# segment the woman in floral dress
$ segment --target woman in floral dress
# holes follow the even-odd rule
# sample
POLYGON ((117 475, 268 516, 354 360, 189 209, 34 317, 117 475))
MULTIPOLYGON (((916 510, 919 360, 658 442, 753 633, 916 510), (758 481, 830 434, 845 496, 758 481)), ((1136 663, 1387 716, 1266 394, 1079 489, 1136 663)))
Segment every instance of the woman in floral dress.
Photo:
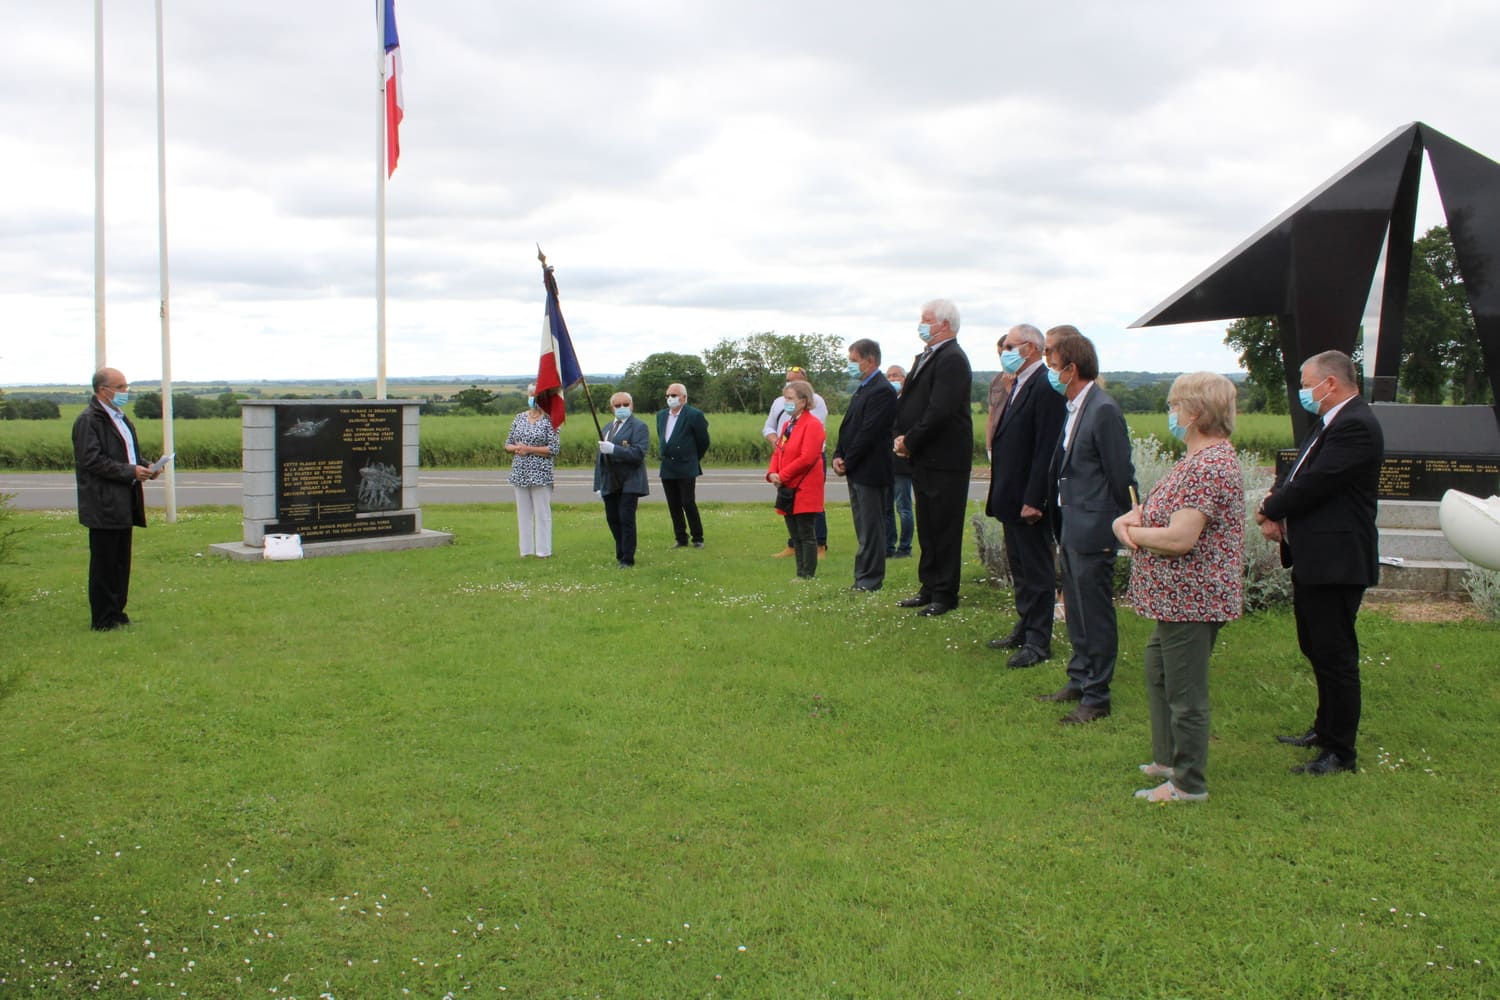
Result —
POLYGON ((1159 786, 1138 791, 1136 796, 1156 803, 1207 800, 1205 775, 1209 738, 1208 663, 1222 623, 1241 616, 1245 507, 1241 469, 1229 437, 1234 428, 1236 391, 1232 382, 1221 375, 1203 372, 1178 376, 1168 394, 1168 427, 1186 445, 1187 453, 1152 489, 1147 499, 1114 521, 1115 536, 1132 552, 1130 582, 1126 600, 1140 614, 1157 622, 1145 653, 1145 672, 1152 733, 1153 762, 1139 766, 1148 777, 1167 779, 1159 786))
POLYGON ((514 456, 509 477, 515 493, 519 534, 520 555, 547 558, 552 554, 552 531, 551 502, 554 485, 554 459, 560 449, 560 436, 545 412, 536 405, 535 384, 527 386, 529 408, 514 417, 504 448, 514 456))

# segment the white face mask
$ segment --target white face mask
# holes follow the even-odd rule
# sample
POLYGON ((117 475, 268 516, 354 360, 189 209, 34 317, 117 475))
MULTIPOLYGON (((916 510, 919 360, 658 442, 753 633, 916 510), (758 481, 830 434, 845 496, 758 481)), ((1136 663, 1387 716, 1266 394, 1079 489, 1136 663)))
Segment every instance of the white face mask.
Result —
POLYGON ((683 399, 678 396, 670 396, 665 400, 669 409, 676 410, 680 408, 683 404, 683 399))

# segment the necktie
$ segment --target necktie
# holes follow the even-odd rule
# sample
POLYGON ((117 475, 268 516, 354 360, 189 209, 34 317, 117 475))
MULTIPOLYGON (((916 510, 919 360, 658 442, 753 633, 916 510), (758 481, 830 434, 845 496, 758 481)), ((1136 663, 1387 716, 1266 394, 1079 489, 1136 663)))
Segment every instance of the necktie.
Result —
POLYGON ((1294 478, 1311 448, 1320 437, 1325 425, 1322 417, 1319 417, 1315 423, 1312 430, 1302 445, 1293 468, 1287 479, 1289 481, 1294 478))
POLYGON ((915 377, 916 373, 921 369, 931 355, 933 349, 929 346, 919 355, 913 366, 910 377, 915 377))

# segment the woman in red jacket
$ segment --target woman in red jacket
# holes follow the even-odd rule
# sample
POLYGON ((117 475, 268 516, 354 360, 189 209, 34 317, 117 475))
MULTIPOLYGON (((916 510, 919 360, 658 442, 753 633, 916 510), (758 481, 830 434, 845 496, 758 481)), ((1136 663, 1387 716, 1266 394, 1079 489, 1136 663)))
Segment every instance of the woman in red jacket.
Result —
POLYGON ((775 486, 795 489, 795 498, 790 514, 785 512, 794 544, 797 579, 812 579, 816 572, 818 557, 815 529, 816 515, 824 511, 825 471, 824 467, 825 427, 811 411, 814 405, 814 394, 810 383, 794 380, 786 385, 784 392, 789 420, 782 429, 771 459, 767 480, 775 486))

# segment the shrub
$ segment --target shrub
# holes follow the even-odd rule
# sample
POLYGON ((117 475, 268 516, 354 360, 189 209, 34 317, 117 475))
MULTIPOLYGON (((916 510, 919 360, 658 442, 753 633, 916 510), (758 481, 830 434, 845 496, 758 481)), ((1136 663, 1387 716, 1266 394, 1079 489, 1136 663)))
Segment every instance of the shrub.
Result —
POLYGON ((986 569, 987 579, 991 586, 1008 590, 1012 585, 1005 546, 1003 529, 998 522, 981 511, 972 515, 971 522, 975 535, 979 559, 986 569))
MULTIPOLYGON (((13 561, 16 543, 16 536, 23 530, 10 524, 16 513, 13 503, 15 496, 11 494, 0 493, 0 567, 4 567, 13 561)), ((8 580, 0 580, 0 606, 6 605, 15 594, 8 580)))
POLYGON ((1471 564, 1464 580, 1464 586, 1472 601, 1475 608, 1487 621, 1494 622, 1500 621, 1500 572, 1480 568, 1471 564))

